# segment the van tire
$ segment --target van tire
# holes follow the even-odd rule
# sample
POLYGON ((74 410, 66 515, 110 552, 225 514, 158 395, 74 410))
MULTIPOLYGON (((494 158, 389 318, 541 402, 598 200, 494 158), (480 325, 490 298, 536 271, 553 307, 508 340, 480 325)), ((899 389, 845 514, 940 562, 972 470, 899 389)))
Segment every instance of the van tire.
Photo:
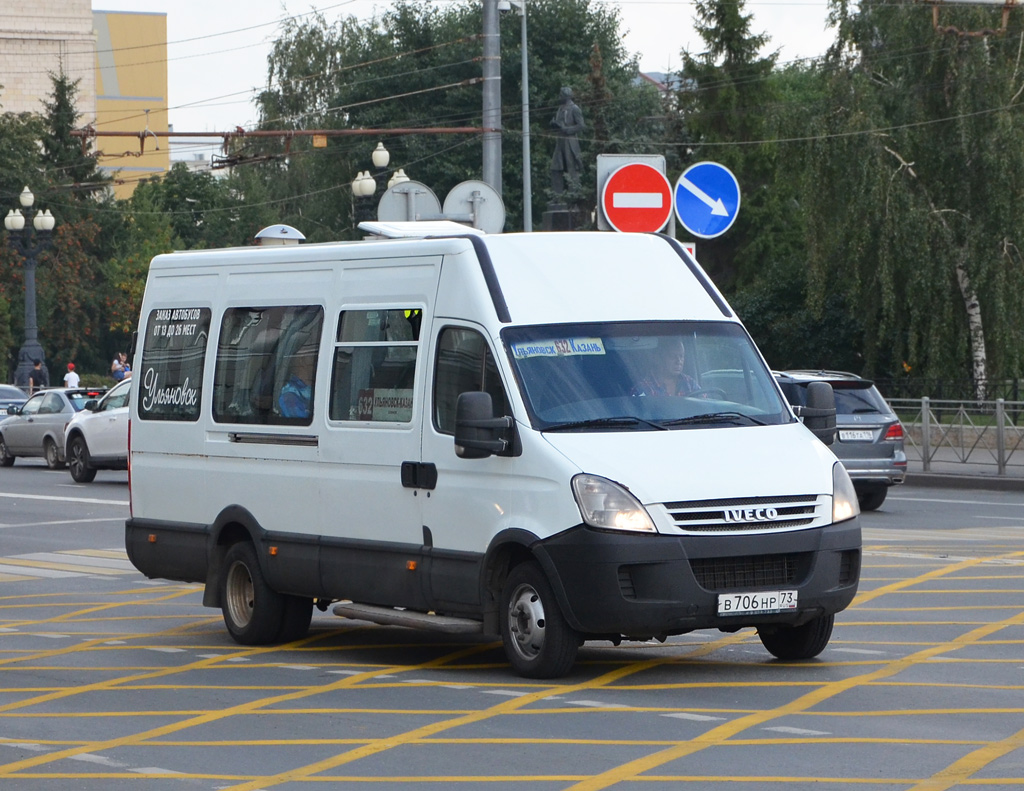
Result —
POLYGON ((500 625, 504 649, 509 662, 517 673, 528 678, 557 678, 567 674, 575 661, 579 643, 577 634, 569 627, 562 614, 551 587, 541 568, 534 561, 527 561, 516 566, 511 570, 503 587, 500 625))
POLYGON ((777 658, 785 660, 800 660, 813 658, 820 654, 829 642, 834 627, 834 614, 820 616, 800 626, 780 626, 769 629, 758 629, 758 635, 765 648, 777 658))
POLYGON ((77 435, 71 439, 67 451, 67 462, 70 474, 73 480, 78 483, 90 483, 96 478, 97 470, 90 466, 89 453, 83 436, 77 435))
POLYGON ((280 631, 277 637, 277 641, 286 643, 301 639, 307 635, 312 618, 313 610, 313 602, 311 598, 289 595, 284 595, 284 612, 280 631))
POLYGON ((220 581, 220 597, 224 622, 233 639, 243 645, 263 645, 275 642, 284 625, 285 597, 275 591, 267 584, 260 568, 255 549, 251 543, 244 541, 232 545, 225 555, 220 581))

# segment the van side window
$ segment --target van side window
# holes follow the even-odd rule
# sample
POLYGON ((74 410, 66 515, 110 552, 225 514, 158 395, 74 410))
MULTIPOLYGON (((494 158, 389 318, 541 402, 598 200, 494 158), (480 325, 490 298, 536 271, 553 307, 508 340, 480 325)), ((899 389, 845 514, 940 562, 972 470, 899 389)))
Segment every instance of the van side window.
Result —
POLYGON ((226 310, 221 324, 214 375, 213 420, 222 423, 273 425, 310 425, 315 398, 315 378, 324 314, 321 305, 234 308, 226 310))
POLYGON ((140 420, 198 421, 201 409, 204 367, 212 313, 209 308, 180 307, 156 309, 150 312, 146 327, 146 336, 142 341, 141 365, 132 375, 139 388, 138 408, 140 420))
POLYGON ((417 353, 422 315, 421 308, 376 309, 343 311, 340 316, 334 353, 329 414, 331 420, 411 423, 417 353))
POLYGON ((455 434, 455 424, 456 402, 459 394, 469 391, 481 391, 491 393, 495 415, 507 415, 512 413, 494 358, 484 337, 477 331, 465 328, 450 327, 444 329, 439 335, 434 384, 434 416, 436 428, 442 433, 455 434))

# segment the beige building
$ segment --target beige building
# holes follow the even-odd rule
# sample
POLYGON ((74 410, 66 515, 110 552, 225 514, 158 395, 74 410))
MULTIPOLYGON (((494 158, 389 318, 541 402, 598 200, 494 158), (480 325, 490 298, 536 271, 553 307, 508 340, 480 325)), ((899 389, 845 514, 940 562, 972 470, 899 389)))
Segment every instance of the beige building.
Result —
POLYGON ((90 0, 49 0, 33 3, 0 0, 0 86, 0 110, 7 112, 44 112, 43 102, 52 94, 51 73, 59 74, 62 68, 71 80, 79 80, 78 107, 82 119, 86 121, 94 118, 96 106, 95 65, 96 51, 90 0))
POLYGON ((168 140, 154 133, 168 133, 166 13, 92 11, 91 0, 44 0, 35 4, 0 0, 0 110, 4 112, 44 112, 44 103, 52 94, 51 74, 63 72, 78 83, 77 103, 80 127, 92 126, 98 133, 115 132, 123 136, 95 136, 92 149, 100 153, 99 166, 115 179, 115 194, 120 198, 128 197, 140 179, 166 172, 170 165, 168 140))
POLYGON ((94 128, 99 132, 128 132, 135 137, 109 137, 97 135, 94 148, 100 152, 100 167, 115 178, 115 194, 119 199, 130 196, 139 180, 166 172, 170 165, 168 138, 167 59, 167 22, 165 13, 97 11, 91 14, 96 37, 95 77, 96 101, 94 128))

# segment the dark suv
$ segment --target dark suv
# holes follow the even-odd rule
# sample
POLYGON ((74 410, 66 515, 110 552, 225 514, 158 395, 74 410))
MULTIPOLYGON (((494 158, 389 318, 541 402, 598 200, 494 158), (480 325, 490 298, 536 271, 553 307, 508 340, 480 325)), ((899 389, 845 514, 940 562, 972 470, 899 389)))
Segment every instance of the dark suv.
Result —
POLYGON ((884 501, 889 487, 904 482, 908 462, 904 449, 904 432, 900 421, 870 380, 846 372, 794 370, 775 372, 775 376, 788 400, 794 405, 806 405, 807 384, 823 380, 831 385, 835 394, 837 435, 831 448, 847 470, 855 486, 861 509, 866 511, 878 509, 884 501))

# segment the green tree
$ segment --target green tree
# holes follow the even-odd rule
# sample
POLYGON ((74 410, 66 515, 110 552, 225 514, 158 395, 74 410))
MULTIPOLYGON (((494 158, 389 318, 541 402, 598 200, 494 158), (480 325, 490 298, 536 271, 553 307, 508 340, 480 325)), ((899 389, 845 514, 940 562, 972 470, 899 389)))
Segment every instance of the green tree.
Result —
POLYGON ((1012 14, 1006 35, 990 34, 999 24, 998 9, 943 9, 945 32, 933 29, 931 14, 912 2, 862 2, 854 12, 844 0, 835 0, 833 10, 841 35, 831 54, 830 110, 818 118, 812 127, 819 136, 807 174, 812 183, 828 186, 808 208, 812 300, 822 306, 828 294, 838 292, 863 312, 867 371, 893 375, 904 362, 922 376, 973 378, 980 398, 989 379, 1021 375, 1023 361, 1020 334, 1024 319, 1024 270, 1021 266, 1020 209, 1024 184, 1024 141, 1018 120, 1020 99, 1019 66, 1020 18, 1012 14))
POLYGON ((100 196, 110 183, 110 178, 97 169, 96 156, 83 149, 82 141, 70 134, 78 127, 77 93, 80 80, 72 80, 62 71, 58 74, 50 74, 52 89, 51 97, 44 103, 44 130, 41 136, 42 158, 49 168, 49 178, 53 183, 64 186, 72 198, 81 199, 100 196))
POLYGON ((771 108, 777 100, 775 82, 770 79, 778 56, 760 54, 769 41, 767 35, 752 33, 752 16, 746 13, 744 0, 699 0, 695 5, 695 28, 704 43, 704 52, 695 55, 683 50, 677 104, 682 124, 687 130, 694 160, 711 159, 728 167, 742 184, 742 209, 735 224, 726 235, 700 243, 700 259, 727 291, 751 279, 764 267, 763 252, 757 244, 765 224, 772 222, 772 200, 780 196, 767 189, 774 177, 776 148, 767 142, 772 130, 771 108))
POLYGON ((239 228, 242 202, 225 180, 216 178, 208 172, 193 172, 183 162, 176 162, 163 177, 141 181, 125 206, 127 216, 137 223, 139 218, 148 215, 155 215, 167 219, 172 244, 178 249, 236 246, 248 243, 259 229, 239 228))
MULTIPOLYGON (((264 128, 327 129, 341 130, 481 126, 482 107, 480 86, 481 6, 475 1, 438 6, 423 2, 399 2, 375 19, 362 23, 349 16, 329 24, 321 15, 288 22, 269 59, 269 86, 259 98, 264 128)), ((622 46, 617 14, 594 0, 533 0, 528 5, 532 159, 535 218, 539 220, 554 142, 548 126, 562 85, 573 86, 586 116, 602 119, 602 139, 581 135, 587 163, 603 150, 638 144, 651 147, 647 124, 661 115, 655 91, 635 85, 636 63, 628 58, 622 46)), ((292 139, 286 165, 282 157, 257 165, 274 195, 279 196, 279 221, 295 225, 312 239, 334 238, 351 231, 352 206, 349 185, 357 172, 371 168, 369 155, 378 137, 332 136, 326 148, 314 149, 303 138, 292 139)), ((411 177, 430 186, 441 198, 460 181, 481 178, 481 142, 478 135, 387 135, 379 135, 392 154, 390 171, 402 167, 411 177)), ((521 138, 520 29, 514 14, 501 20, 504 147, 503 189, 508 229, 522 228, 522 161, 517 154, 521 138)), ((594 195, 594 168, 586 169, 581 192, 594 195)), ((244 153, 257 152, 261 147, 249 146, 244 153)))

